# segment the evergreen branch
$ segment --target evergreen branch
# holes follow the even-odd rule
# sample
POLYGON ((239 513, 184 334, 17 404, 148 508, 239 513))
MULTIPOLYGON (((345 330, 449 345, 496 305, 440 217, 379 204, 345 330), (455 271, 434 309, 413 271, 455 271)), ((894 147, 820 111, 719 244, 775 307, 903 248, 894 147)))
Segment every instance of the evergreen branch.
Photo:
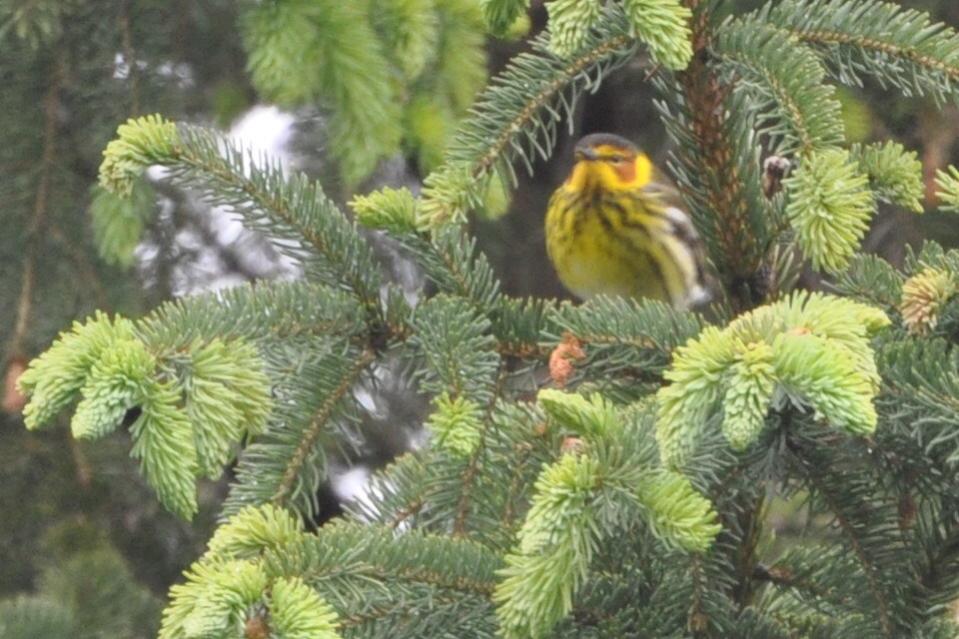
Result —
POLYGON ((31 400, 24 409, 24 421, 28 429, 40 428, 48 424, 56 415, 79 397, 91 370, 105 352, 119 342, 133 341, 134 335, 134 325, 128 320, 118 317, 113 322, 103 314, 97 313, 93 319, 83 324, 75 322, 70 332, 62 334, 47 351, 32 361, 29 367, 20 377, 18 384, 22 391, 31 396, 31 400))
POLYGON ((435 233, 428 244, 416 243, 411 248, 418 249, 415 253, 428 276, 444 292, 470 300, 480 313, 493 306, 501 300, 500 283, 493 272, 487 257, 477 247, 475 238, 469 236, 460 229, 454 227, 441 229, 435 233))
POLYGON ((867 304, 875 305, 888 312, 893 310, 899 304, 902 292, 903 276, 887 261, 877 256, 868 254, 857 254, 851 258, 849 267, 838 275, 832 287, 842 294, 867 304))
POLYGON ((91 368, 81 391, 82 399, 78 404, 71 425, 73 437, 95 439, 103 436, 118 428, 129 410, 144 403, 146 396, 150 394, 150 379, 157 365, 157 361, 139 341, 119 339, 100 353, 98 358, 91 368))
POLYGON ((748 106, 730 94, 731 87, 721 82, 716 69, 707 62, 707 52, 713 45, 714 30, 711 24, 711 10, 703 7, 699 0, 685 0, 685 4, 693 10, 692 37, 694 56, 689 66, 677 75, 675 84, 668 75, 657 78, 656 85, 666 100, 656 103, 670 135, 679 144, 671 165, 696 226, 706 243, 710 257, 724 279, 735 306, 740 309, 750 308, 762 297, 749 284, 762 259, 760 249, 767 239, 767 214, 760 189, 758 148, 748 106))
POLYGON ((388 231, 392 234, 397 235, 416 233, 416 220, 417 202, 410 190, 404 187, 395 189, 388 187, 384 187, 367 195, 356 195, 349 203, 359 223, 369 228, 388 231))
POLYGON ((927 456, 949 468, 959 465, 959 417, 959 354, 942 338, 928 340, 916 339, 886 344, 880 352, 880 364, 883 375, 884 392, 880 397, 880 405, 889 417, 892 427, 905 430, 927 456))
POLYGON ((168 509, 185 519, 191 519, 197 510, 195 479, 200 473, 195 442, 191 425, 186 415, 178 409, 179 393, 174 384, 156 384, 146 395, 140 416, 131 427, 134 443, 130 455, 141 460, 141 469, 148 482, 155 488, 159 499, 168 509))
MULTIPOLYGON (((487 60, 484 53, 485 37, 481 7, 475 1, 453 0, 433 0, 439 13, 440 29, 435 81, 437 87, 436 92, 447 100, 454 116, 458 118, 465 114, 487 82, 487 60)), ((445 148, 447 136, 444 132, 442 143, 445 148)), ((442 155, 442 149, 437 149, 437 155, 442 155)), ((446 128, 453 129, 453 121, 446 128)))
POLYGON ((703 564, 704 560, 701 556, 695 555, 691 557, 689 570, 692 584, 691 601, 686 617, 688 628, 694 632, 701 632, 707 628, 710 622, 709 615, 704 604, 704 592, 706 588, 706 576, 703 564))
POLYGON ((603 527, 598 519, 602 516, 602 471, 595 460, 583 455, 565 455, 557 462, 544 470, 537 482, 535 498, 519 536, 519 549, 505 557, 507 567, 500 573, 504 578, 493 595, 504 636, 511 638, 546 636, 553 626, 571 610, 573 597, 586 579, 592 558, 603 538, 603 527))
POLYGON ((358 234, 356 229, 325 195, 318 183, 299 173, 286 176, 278 166, 269 164, 263 169, 258 168, 253 156, 208 131, 186 126, 182 133, 184 146, 171 166, 177 179, 188 183, 197 178, 208 184, 206 195, 211 202, 231 206, 253 227, 294 242, 306 241, 311 250, 325 259, 324 270, 330 272, 326 279, 332 285, 346 283, 370 310, 377 308, 380 283, 375 259, 369 246, 358 234), (183 173, 177 174, 181 162, 183 173))
MULTIPOLYGON (((368 500, 358 500, 345 506, 351 520, 367 523, 374 522, 399 532, 409 529, 429 530, 419 519, 420 515, 428 518, 435 506, 431 489, 431 472, 438 464, 429 464, 434 459, 443 459, 438 455, 427 457, 416 452, 408 452, 399 456, 369 479, 368 500)), ((462 460, 462 456, 455 456, 456 460, 462 460)))
POLYGON ((833 515, 850 546, 861 567, 867 582, 868 588, 878 608, 879 620, 884 636, 891 638, 895 636, 890 610, 891 606, 886 593, 880 584, 878 576, 880 569, 866 548, 860 532, 861 524, 856 524, 849 519, 846 507, 841 503, 837 492, 838 486, 826 482, 800 448, 792 444, 792 450, 795 455, 794 463, 801 474, 818 496, 824 500, 826 506, 833 515))
POLYGON ((753 98, 750 103, 759 113, 757 123, 759 130, 772 138, 772 150, 780 155, 806 154, 821 148, 842 144, 845 138, 839 104, 832 87, 823 84, 826 72, 816 55, 809 48, 794 42, 782 30, 766 27, 754 21, 733 21, 725 24, 719 31, 713 46, 722 59, 722 66, 727 67, 741 77, 736 89, 749 92, 753 98))
POLYGON ((549 322, 551 306, 548 301, 511 298, 500 293, 501 285, 485 255, 477 247, 475 238, 470 237, 462 228, 451 226, 436 230, 429 240, 419 234, 406 234, 396 237, 424 270, 427 277, 443 292, 469 302, 475 313, 487 317, 493 336, 498 340, 497 349, 500 354, 543 359, 548 356, 549 348, 539 342, 549 322))
POLYGON ((758 12, 757 18, 787 30, 796 40, 815 46, 834 65, 839 81, 861 86, 860 74, 872 74, 881 84, 896 86, 906 95, 931 95, 940 103, 959 94, 956 83, 959 79, 959 37, 954 30, 940 24, 933 24, 926 13, 878 0, 787 0, 783 2, 771 2, 758 12))
POLYGON ((590 30, 594 28, 601 15, 602 8, 599 0, 550 0, 545 3, 549 16, 550 49, 558 56, 562 58, 567 58, 579 51, 588 38, 590 30))
POLYGON ((154 212, 155 194, 144 178, 135 182, 131 194, 126 197, 119 196, 100 187, 96 188, 90 207, 94 236, 100 256, 105 262, 127 268, 132 266, 135 258, 134 252, 141 239, 148 216, 154 212))
POLYGON ((530 0, 480 0, 484 12, 484 16, 491 32, 495 35, 500 36, 506 33, 516 20, 520 18, 529 7, 530 0))
POLYGON ((637 499, 646 512, 647 522, 654 535, 668 546, 694 553, 704 553, 711 547, 721 527, 709 501, 695 490, 689 480, 684 475, 667 471, 661 471, 644 478, 637 490, 637 499))
POLYGON ((437 589, 487 599, 495 587, 495 571, 501 564, 499 557, 484 546, 468 540, 411 532, 398 535, 388 527, 371 525, 365 526, 340 521, 322 528, 315 536, 306 536, 298 544, 298 552, 267 555, 267 567, 278 572, 297 575, 319 591, 345 615, 381 601, 396 601, 404 596, 409 586, 424 586, 433 590, 437 589))
POLYGON ((723 399, 723 413, 725 417, 722 428, 725 436, 734 450, 743 451, 758 438, 765 425, 766 414, 776 385, 773 348, 764 342, 757 342, 747 346, 736 363, 731 367, 729 386, 723 399))
POLYGON ((916 213, 922 213, 924 209, 922 202, 924 196, 923 167, 916 151, 907 151, 901 144, 894 142, 865 146, 853 145, 850 152, 854 160, 858 162, 863 173, 867 175, 870 181, 870 187, 877 199, 891 204, 895 204, 916 213))
POLYGON ((12 36, 22 41, 31 50, 42 49, 57 41, 63 34, 63 24, 68 18, 72 8, 54 0, 31 0, 27 2, 16 2, 0 5, 0 36, 7 38, 12 36))
POLYGON ((479 432, 479 440, 461 477, 461 491, 455 517, 453 521, 453 536, 462 535, 467 532, 466 523, 475 482, 481 458, 485 450, 485 443, 487 431, 492 425, 492 413, 496 404, 500 399, 506 377, 505 371, 500 367, 495 385, 488 401, 482 428, 479 432))
MULTIPOLYGON (((347 182, 353 184, 370 174, 378 160, 396 151, 402 135, 400 102, 397 98, 397 85, 392 81, 390 63, 370 23, 372 17, 366 4, 286 0, 248 6, 241 18, 241 28, 253 84, 268 98, 289 106, 322 103, 330 109, 329 127, 330 155, 338 164, 347 182)), ((409 57, 399 61, 410 63, 409 57)))
POLYGON ((502 525, 512 532, 516 524, 517 509, 517 501, 520 491, 525 489, 524 481, 525 477, 524 470, 530 461, 534 449, 528 444, 517 446, 517 455, 506 496, 504 500, 504 507, 500 520, 502 525))
POLYGON ((365 605, 363 611, 355 613, 341 624, 344 629, 351 628, 356 636, 388 636, 392 639, 420 639, 424 637, 440 636, 453 628, 462 636, 495 637, 495 627, 479 597, 453 592, 430 592, 431 602, 429 615, 410 615, 406 609, 406 603, 390 601, 379 605, 365 605))
MULTIPOLYGON (((402 582, 422 584, 430 587, 453 591, 459 594, 479 595, 487 597, 493 593, 496 582, 480 580, 470 577, 452 577, 444 570, 425 568, 418 566, 412 566, 401 570, 373 565, 355 568, 354 576, 361 576, 372 577, 380 581, 394 580, 402 582)), ((459 598, 454 597, 449 600, 453 605, 460 602, 459 598)))
POLYGON ((282 637, 290 639, 341 639, 336 631, 339 621, 336 614, 319 595, 297 577, 277 579, 272 586, 268 605, 272 630, 282 637))
MULTIPOLYGON (((407 80, 414 80, 421 76, 437 55, 440 32, 440 18, 434 0, 376 0, 368 7, 369 19, 384 45, 384 52, 388 58, 398 64, 407 80)), ((347 107, 354 108, 354 105, 347 103, 347 107)))
POLYGON ((176 126, 157 117, 147 117, 129 121, 118 129, 119 138, 108 145, 100 171, 101 185, 122 195, 128 195, 136 178, 151 164, 166 165, 177 183, 199 188, 210 203, 228 207, 244 218, 248 225, 273 237, 280 251, 316 267, 316 277, 335 286, 347 285, 359 298, 373 317, 378 314, 380 279, 372 249, 359 235, 356 228, 325 195, 318 183, 297 172, 287 175, 277 164, 254 155, 214 132, 189 125, 176 126))
POLYGON ((695 313, 675 310, 667 304, 647 299, 639 301, 619 298, 598 298, 579 305, 564 304, 550 314, 550 340, 559 342, 563 334, 569 333, 584 345, 587 358, 580 367, 587 380, 599 381, 633 370, 652 376, 658 375, 669 362, 672 351, 700 332, 703 327, 703 319, 695 313))
POLYGON ((941 315, 959 288, 955 274, 935 268, 927 268, 905 280, 902 285, 902 299, 899 307, 904 325, 912 335, 929 335, 937 326, 941 315))
POLYGON ((402 605, 391 602, 377 606, 367 606, 366 610, 343 617, 341 623, 341 627, 346 628, 358 627, 383 620, 392 614, 402 610, 402 605))
POLYGON ((959 169, 953 166, 949 166, 947 171, 943 170, 938 170, 936 174, 936 182, 937 190, 936 195, 941 202, 940 206, 942 210, 949 212, 959 212, 959 169))
POLYGON ((285 469, 271 499, 272 504, 284 506, 293 490, 302 469, 314 450, 321 432, 325 429, 341 401, 375 359, 375 354, 368 350, 358 356, 352 365, 341 374, 339 383, 329 393, 310 418, 309 426, 300 435, 298 443, 285 465, 285 469))
POLYGON ((137 334, 157 352, 180 350, 197 340, 242 338, 259 342, 267 342, 308 337, 334 336, 360 342, 366 337, 367 327, 363 321, 361 307, 352 295, 320 284, 299 281, 253 285, 245 284, 221 291, 174 300, 163 304, 136 323, 137 334))
MULTIPOLYGON (((473 427, 477 439, 469 456, 439 446, 405 455, 373 478, 368 492, 369 500, 348 506, 356 519, 372 521, 403 530, 411 528, 449 535, 454 521, 459 519, 471 538, 491 548, 506 549, 513 543, 512 533, 501 526, 502 514, 507 507, 507 500, 514 499, 512 507, 521 513, 525 510, 524 499, 510 493, 503 481, 503 470, 508 468, 522 475, 521 486, 529 487, 542 465, 555 458, 554 438, 546 436, 542 429, 542 415, 529 405, 500 401, 493 405, 488 417, 477 417, 473 427), (465 498, 463 480, 468 475, 469 486, 465 498), (527 461, 523 464, 518 463, 517 454, 527 461), (471 466, 474 454, 479 455, 471 466)), ((510 391, 508 386, 504 386, 504 398, 510 391)))
MULTIPOLYGON (((544 83, 540 82, 541 88, 527 100, 512 118, 498 125, 499 131, 483 154, 477 157, 472 168, 472 175, 477 178, 488 172, 510 146, 515 146, 514 138, 518 133, 535 127, 538 112, 549 109, 551 102, 568 86, 595 67, 596 79, 582 78, 584 89, 595 91, 602 76, 626 62, 633 52, 626 37, 615 32, 619 25, 611 21, 611 25, 603 25, 609 33, 601 32, 600 37, 576 58, 561 66, 557 60, 538 59, 531 55, 527 58, 515 58, 512 66, 493 81, 495 88, 482 97, 450 146, 449 160, 465 162, 473 155, 467 146, 467 140, 481 138, 481 129, 497 123, 493 115, 505 97, 506 89, 528 74, 532 75, 543 68, 551 68, 555 77, 544 83)), ((571 113, 573 98, 564 106, 568 108, 567 115, 571 113)), ((542 51, 541 43, 537 42, 535 50, 542 51)), ((540 157, 548 160, 548 152, 543 152, 540 157)))
POLYGON ((649 405, 620 411, 598 396, 587 397, 544 389, 537 401, 555 424, 582 437, 580 444, 543 469, 535 484, 535 493, 513 550, 506 555, 506 567, 499 572, 503 578, 493 597, 505 637, 545 637, 573 608, 573 599, 587 580, 597 554, 619 534, 636 523, 637 514, 655 538, 668 547, 691 553, 705 552, 712 544, 720 529, 710 503, 693 488, 687 477, 656 467, 656 450, 651 436, 654 413, 649 405))
POLYGON ((472 457, 483 443, 483 412, 479 403, 461 396, 452 398, 445 392, 433 398, 434 410, 424 425, 432 435, 437 448, 453 456, 464 457, 472 457))
POLYGON ((504 180, 515 181, 513 162, 520 159, 531 172, 534 157, 549 158, 555 143, 558 123, 570 117, 577 98, 584 90, 595 91, 605 74, 624 63, 633 55, 634 49, 622 12, 610 11, 602 17, 596 30, 590 33, 577 55, 566 62, 549 53, 547 40, 542 35, 533 42, 533 52, 518 55, 479 99, 448 146, 443 169, 427 177, 420 209, 420 227, 435 228, 449 221, 462 220, 470 208, 478 206, 494 171, 504 180))
POLYGON ((872 401, 880 383, 868 337, 890 322, 882 311, 841 298, 814 294, 797 294, 791 298, 747 312, 722 329, 710 326, 675 352, 672 366, 664 376, 671 384, 657 391, 658 418, 655 432, 663 459, 671 467, 681 466, 696 446, 724 397, 727 407, 743 411, 743 401, 750 406, 747 412, 724 413, 722 429, 728 441, 740 450, 757 439, 774 392, 769 387, 770 382, 800 403, 808 404, 834 427, 858 435, 874 431, 878 419, 872 401), (741 385, 733 390, 729 385, 735 380, 741 385), (742 387, 746 381, 755 386, 742 387))
POLYGON ((149 166, 168 160, 176 154, 179 137, 175 124, 164 119, 158 115, 149 115, 139 118, 131 119, 117 128, 117 138, 109 143, 103 153, 104 157, 99 169, 99 183, 106 190, 122 197, 129 197, 135 184, 149 166))
POLYGON ((549 418, 565 429, 591 441, 620 438, 624 424, 617 410, 599 394, 594 394, 588 397, 582 395, 551 389, 542 389, 537 396, 537 402, 549 418))
POLYGON ((255 348, 241 340, 234 340, 228 343, 215 339, 201 346, 193 345, 189 365, 189 375, 183 383, 187 418, 193 427, 200 474, 214 479, 221 474, 223 466, 234 457, 237 443, 260 434, 264 428, 272 407, 269 391, 270 381, 262 371, 263 365, 255 348))
POLYGON ((489 403, 500 364, 499 358, 494 349, 495 341, 489 334, 490 322, 469 307, 464 305, 456 298, 441 295, 421 304, 416 308, 412 322, 416 333, 411 340, 425 359, 425 369, 421 375, 420 387, 425 392, 436 394, 448 392, 454 397, 462 396, 484 404, 489 403))
POLYGON ((159 639, 237 636, 257 636, 255 632, 278 632, 291 639, 341 639, 336 630, 338 620, 335 612, 319 593, 296 575, 289 575, 269 562, 273 554, 297 553, 309 540, 300 523, 289 512, 270 506, 243 509, 218 529, 211 540, 207 552, 185 572, 186 581, 170 588, 171 602, 164 612, 159 639), (264 611, 269 613, 270 628, 263 615, 264 611))
POLYGON ((843 270, 860 245, 875 210, 874 194, 869 190, 869 180, 845 149, 829 148, 807 155, 795 173, 786 180, 785 184, 789 197, 786 212, 791 225, 796 232, 799 246, 812 261, 813 269, 834 272, 843 270))
POLYGON ((388 524, 390 528, 395 529, 402 525, 406 520, 420 512, 426 505, 425 499, 417 499, 407 507, 400 509, 396 513, 391 519, 388 524))
POLYGON ((98 439, 117 429, 132 414, 133 456, 142 460, 142 471, 165 505, 187 519, 196 512, 195 479, 199 476, 217 477, 239 441, 260 431, 270 410, 269 382, 260 370, 262 365, 255 348, 237 339, 227 345, 214 337, 208 341, 194 340, 175 352, 153 352, 137 337, 133 322, 118 317, 113 323, 100 313, 83 325, 78 323, 30 365, 20 378, 21 389, 32 397, 24 412, 28 428, 42 427, 70 403, 80 398, 71 425, 74 437, 98 439))
POLYGON ((688 7, 684 6, 680 0, 624 0, 624 8, 631 24, 631 34, 647 44, 654 62, 668 69, 681 70, 687 67, 693 55, 690 39, 692 35, 689 25, 692 14, 688 7))
POLYGON ((927 501, 921 506, 916 520, 918 544, 923 549, 918 580, 928 597, 930 612, 940 605, 947 604, 954 600, 959 584, 956 574, 956 568, 959 563, 959 516, 948 498, 944 499, 933 498, 927 501))
POLYGON ((829 570, 830 565, 844 566, 843 574, 855 570, 854 561, 835 549, 831 551, 817 547, 797 547, 787 552, 771 566, 756 565, 754 578, 771 583, 782 589, 790 589, 809 596, 811 605, 821 607, 825 603, 833 606, 839 611, 845 612, 859 603, 841 591, 840 585, 831 582, 830 577, 837 574, 829 570))
POLYGON ((273 384, 273 411, 264 432, 243 450, 236 468, 236 479, 223 506, 223 516, 234 514, 246 506, 271 503, 275 499, 307 517, 313 517, 317 508, 316 493, 328 472, 326 453, 347 447, 360 441, 355 425, 357 407, 350 391, 365 369, 359 366, 360 360, 370 357, 371 350, 362 351, 342 339, 309 337, 282 341, 264 348, 267 375, 273 384), (284 480, 292 482, 287 488, 281 490, 284 480), (291 465, 295 457, 299 461, 294 470, 291 465), (339 401, 331 401, 335 393, 339 401))

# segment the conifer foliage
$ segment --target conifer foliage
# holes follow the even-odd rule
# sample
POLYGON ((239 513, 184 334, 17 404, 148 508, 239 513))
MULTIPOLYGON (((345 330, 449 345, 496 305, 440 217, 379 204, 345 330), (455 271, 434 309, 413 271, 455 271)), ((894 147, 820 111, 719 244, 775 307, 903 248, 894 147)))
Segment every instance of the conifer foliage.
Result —
MULTIPOLYGON (((195 483, 239 455, 235 482, 209 549, 171 592, 160 637, 461 637, 523 639, 554 637, 955 637, 946 607, 959 597, 959 405, 959 255, 930 243, 910 256, 903 272, 858 250, 879 201, 919 212, 922 181, 916 155, 899 145, 847 146, 834 87, 874 78, 890 89, 952 103, 959 99, 959 34, 915 11, 877 0, 777 0, 752 13, 731 16, 712 0, 550 1, 548 30, 486 87, 420 194, 388 188, 354 199, 352 218, 307 177, 261 160, 210 130, 151 116, 124 123, 104 154, 99 185, 117 198, 136 197, 136 181, 150 165, 166 167, 170 180, 230 209, 304 265, 304 281, 243 287, 164 305, 139 320, 97 314, 61 336, 22 376, 28 428, 39 428, 68 408, 75 437, 96 438, 128 426, 144 474, 165 506, 187 518, 195 511, 195 483), (649 301, 600 299, 579 305, 506 296, 464 223, 493 183, 514 184, 516 169, 549 156, 579 97, 633 58, 647 54, 661 114, 676 146, 670 169, 704 240, 719 287, 713 307, 703 316, 649 301), (362 398, 397 357, 430 403, 430 444, 399 458, 371 479, 368 494, 340 519, 311 533, 302 523, 314 514, 316 489, 328 474, 327 451, 364 445, 356 424, 370 407, 362 398), (360 223, 394 239, 419 265, 434 287, 414 303, 382 275, 360 223), (834 289, 828 294, 775 287, 782 252, 799 250, 834 289), (802 502, 808 530, 784 552, 771 545, 769 505, 786 497, 802 502), (793 168, 778 190, 762 188, 765 157, 785 158, 793 168), (554 382, 543 371, 559 344, 576 344, 568 373, 554 382)), ((245 18, 254 78, 282 101, 311 97, 366 102, 361 121, 341 112, 333 130, 355 134, 370 147, 344 160, 348 175, 358 175, 380 151, 398 143, 396 104, 387 97, 392 62, 356 52, 373 16, 396 21, 393 58, 412 82, 425 83, 442 27, 420 10, 431 2, 344 3, 325 13, 308 1, 263 2, 245 18), (324 37, 323 20, 343 26, 314 78, 287 76, 299 41, 324 37), (368 66, 365 84, 354 73, 358 59, 368 66), (357 15, 368 3, 382 12, 357 15)), ((481 8, 491 32, 502 33, 526 11, 526 1, 484 0, 481 8)), ((943 209, 959 209, 959 171, 950 168, 938 180, 943 209)), ((449 23, 458 3, 437 0, 449 23)), ((466 94, 449 86, 450 106, 466 94)))

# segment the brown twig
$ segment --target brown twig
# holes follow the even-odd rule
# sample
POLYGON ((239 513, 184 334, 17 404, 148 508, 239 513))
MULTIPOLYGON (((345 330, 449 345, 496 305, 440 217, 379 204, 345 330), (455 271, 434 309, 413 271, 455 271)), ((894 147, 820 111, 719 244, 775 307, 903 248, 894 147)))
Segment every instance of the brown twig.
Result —
MULTIPOLYGON (((748 280, 759 267, 754 262, 756 252, 751 244, 755 234, 749 229, 747 200, 742 191, 742 178, 733 159, 733 152, 727 134, 727 117, 726 101, 731 87, 722 85, 709 67, 708 58, 712 35, 708 11, 702 10, 703 0, 685 0, 685 5, 695 12, 692 22, 694 56, 688 68, 678 75, 691 120, 691 132, 699 150, 701 171, 704 176, 722 176, 707 183, 704 195, 708 207, 713 211, 713 233, 719 240, 729 273, 728 281, 748 280)), ((756 304, 740 287, 731 287, 729 294, 737 310, 747 310, 756 304)))
POLYGON ((275 492, 271 499, 272 504, 284 505, 294 487, 299 472, 308 459, 320 435, 334 414, 341 400, 351 390, 358 379, 375 359, 375 354, 370 351, 366 351, 358 357, 353 366, 344 373, 339 384, 330 394, 315 413, 294 454, 290 460, 275 492))
POLYGON ((27 238, 14 329, 8 349, 9 357, 15 357, 20 355, 31 318, 33 292, 35 284, 35 265, 39 242, 46 220, 52 170, 56 156, 57 119, 63 75, 62 61, 58 58, 54 65, 53 73, 43 101, 44 126, 41 165, 34 201, 32 219, 27 230, 27 238))

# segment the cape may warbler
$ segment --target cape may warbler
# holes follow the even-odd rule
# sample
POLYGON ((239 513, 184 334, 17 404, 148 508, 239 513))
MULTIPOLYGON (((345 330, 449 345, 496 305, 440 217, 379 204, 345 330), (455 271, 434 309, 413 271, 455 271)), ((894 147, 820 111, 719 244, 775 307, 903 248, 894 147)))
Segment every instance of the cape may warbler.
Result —
POLYGON ((545 228, 548 253, 563 284, 578 297, 585 299, 601 294, 660 299, 682 308, 705 302, 709 297, 703 285, 702 252, 697 234, 687 215, 671 204, 671 187, 659 178, 649 158, 628 141, 616 135, 600 133, 583 137, 575 147, 575 164, 569 177, 554 193, 549 203, 545 228))

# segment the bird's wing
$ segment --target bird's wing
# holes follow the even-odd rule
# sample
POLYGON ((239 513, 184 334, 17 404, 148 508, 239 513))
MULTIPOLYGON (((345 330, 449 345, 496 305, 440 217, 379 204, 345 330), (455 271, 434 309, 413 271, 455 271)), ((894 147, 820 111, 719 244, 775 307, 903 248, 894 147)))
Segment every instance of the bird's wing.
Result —
POLYGON ((690 296, 690 304, 694 307, 707 303, 712 296, 710 291, 715 288, 715 283, 707 276, 706 269, 707 258, 704 244, 691 219, 684 210, 680 193, 669 181, 664 178, 655 180, 642 189, 642 194, 650 207, 649 199, 653 199, 659 206, 661 218, 668 222, 668 232, 689 247, 696 265, 696 285, 690 296))
POLYGON ((644 194, 655 197, 666 206, 673 207, 683 210, 684 204, 682 197, 679 191, 665 174, 657 168, 654 168, 653 179, 642 188, 644 194))

